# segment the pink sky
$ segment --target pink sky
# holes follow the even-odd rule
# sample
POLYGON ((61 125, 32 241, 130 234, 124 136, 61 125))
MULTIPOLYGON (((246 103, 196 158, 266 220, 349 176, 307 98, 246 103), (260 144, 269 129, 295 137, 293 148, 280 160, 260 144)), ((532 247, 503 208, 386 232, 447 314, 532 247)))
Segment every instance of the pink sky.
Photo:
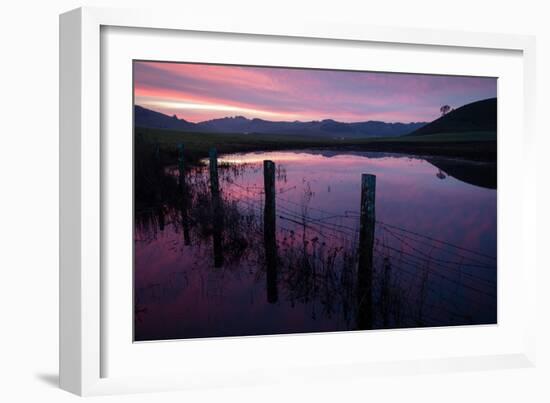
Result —
POLYGON ((345 122, 376 120, 391 122, 405 122, 430 121, 438 117, 440 105, 447 104, 455 108, 477 100, 496 97, 498 81, 494 78, 386 73, 237 66, 134 61, 134 90, 135 104, 193 122, 197 122, 230 116, 242 116, 269 120, 302 121, 329 119, 345 122))

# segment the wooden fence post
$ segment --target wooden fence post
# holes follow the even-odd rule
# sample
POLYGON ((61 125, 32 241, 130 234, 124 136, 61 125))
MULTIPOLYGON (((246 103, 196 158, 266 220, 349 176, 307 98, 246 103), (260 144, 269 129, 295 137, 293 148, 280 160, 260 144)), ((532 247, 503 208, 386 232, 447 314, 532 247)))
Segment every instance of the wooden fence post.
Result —
POLYGON ((277 280, 277 256, 276 233, 276 213, 275 190, 275 166, 274 162, 268 160, 264 160, 264 189, 265 195, 264 218, 264 239, 266 263, 267 291, 267 299, 269 303, 276 303, 278 299, 277 280))
POLYGON ((178 146, 178 160, 179 182, 178 182, 180 191, 181 199, 181 212, 183 231, 184 245, 190 245, 189 227, 188 212, 188 197, 186 180, 185 173, 184 144, 179 143, 178 146))
POLYGON ((223 264, 222 239, 223 215, 221 211, 221 206, 218 174, 217 153, 217 149, 213 148, 209 150, 209 160, 210 182, 212 202, 213 230, 214 265, 214 267, 221 267, 223 264))
POLYGON ((357 299, 358 297, 358 316, 357 323, 358 329, 373 329, 373 308, 372 304, 373 272, 373 254, 374 240, 375 218, 375 203, 376 175, 362 174, 361 181, 360 231, 359 238, 359 253, 357 299))

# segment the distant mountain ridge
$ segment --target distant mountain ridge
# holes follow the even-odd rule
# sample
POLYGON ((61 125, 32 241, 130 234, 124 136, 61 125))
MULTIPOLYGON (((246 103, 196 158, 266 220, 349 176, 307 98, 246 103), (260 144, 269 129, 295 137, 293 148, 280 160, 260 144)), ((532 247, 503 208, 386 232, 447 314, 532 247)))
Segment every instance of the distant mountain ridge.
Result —
POLYGON ((408 135, 415 136, 429 135, 443 133, 483 132, 481 131, 496 132, 497 128, 497 98, 490 98, 484 100, 473 102, 460 107, 421 127, 408 135))
POLYGON ((396 123, 389 123, 378 121, 371 121, 350 123, 340 122, 330 119, 306 122, 296 121, 292 122, 286 121, 270 121, 256 118, 250 119, 240 116, 215 119, 198 123, 194 123, 145 108, 135 104, 134 111, 135 126, 139 127, 199 132, 272 134, 352 138, 398 136, 410 133, 424 126, 428 122, 396 123))
POLYGON ((195 124, 182 119, 180 119, 175 116, 170 117, 170 116, 148 109, 136 105, 134 108, 134 121, 136 126, 161 129, 182 130, 194 130, 195 124))

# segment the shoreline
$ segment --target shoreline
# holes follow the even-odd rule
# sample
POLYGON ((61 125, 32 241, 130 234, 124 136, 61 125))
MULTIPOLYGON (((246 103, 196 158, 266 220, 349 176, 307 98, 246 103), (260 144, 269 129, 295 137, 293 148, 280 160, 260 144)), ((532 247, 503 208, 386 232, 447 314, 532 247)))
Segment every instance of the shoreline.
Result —
POLYGON ((298 150, 302 149, 353 151, 385 152, 418 156, 459 158, 472 161, 489 162, 497 162, 497 151, 496 132, 494 136, 495 140, 485 140, 491 137, 492 133, 481 133, 477 136, 483 139, 476 141, 468 140, 468 134, 459 133, 439 136, 446 137, 447 141, 441 141, 433 136, 425 136, 397 138, 333 139, 302 137, 294 137, 289 135, 210 133, 198 133, 136 127, 135 131, 134 143, 149 144, 158 144, 161 150, 170 161, 175 161, 177 157, 177 144, 183 143, 185 147, 185 153, 190 163, 195 163, 208 156, 209 149, 215 147, 219 154, 232 154, 236 153, 298 150))

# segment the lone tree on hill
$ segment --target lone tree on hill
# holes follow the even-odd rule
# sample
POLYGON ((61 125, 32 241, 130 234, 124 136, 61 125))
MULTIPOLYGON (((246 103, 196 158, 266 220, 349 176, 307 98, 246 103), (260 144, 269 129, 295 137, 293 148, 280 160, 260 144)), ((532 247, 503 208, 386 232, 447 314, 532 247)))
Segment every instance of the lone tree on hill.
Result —
POLYGON ((446 115, 451 109, 452 108, 448 105, 443 105, 442 107, 441 105, 440 111, 442 116, 446 115))

